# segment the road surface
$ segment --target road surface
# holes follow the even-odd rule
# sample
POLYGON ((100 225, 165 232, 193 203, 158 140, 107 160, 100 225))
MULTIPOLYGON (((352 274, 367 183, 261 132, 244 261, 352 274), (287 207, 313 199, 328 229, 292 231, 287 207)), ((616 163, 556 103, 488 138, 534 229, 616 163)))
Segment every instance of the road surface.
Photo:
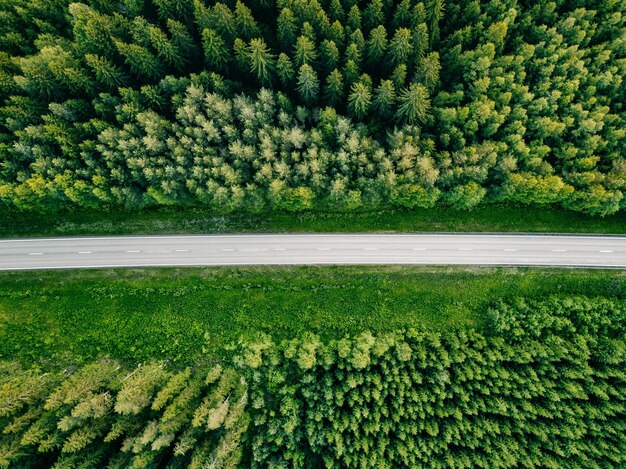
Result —
POLYGON ((626 268, 626 237, 481 234, 265 234, 259 235, 155 236, 85 237, 36 239, 0 239, 0 270, 126 267, 246 265, 386 264, 441 265, 502 265, 603 267, 626 268))

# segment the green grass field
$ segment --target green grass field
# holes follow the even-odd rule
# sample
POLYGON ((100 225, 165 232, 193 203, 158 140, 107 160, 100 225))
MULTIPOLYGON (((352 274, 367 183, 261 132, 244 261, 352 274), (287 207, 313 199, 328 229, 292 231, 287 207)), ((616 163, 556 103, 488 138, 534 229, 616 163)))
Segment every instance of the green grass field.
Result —
POLYGON ((197 208, 148 210, 136 213, 119 211, 104 212, 88 211, 38 215, 18 213, 0 213, 0 237, 125 234, 263 232, 407 232, 415 231, 526 232, 596 233, 617 234, 626 233, 626 213, 604 218, 588 216, 555 208, 485 205, 471 211, 460 211, 444 208, 343 213, 339 212, 271 213, 257 215, 237 214, 218 216, 197 208))
POLYGON ((0 359, 13 359, 50 366, 85 360, 104 355, 135 362, 151 358, 167 358, 178 364, 187 364, 217 353, 229 344, 253 337, 259 331, 271 333, 278 339, 287 338, 309 330, 328 338, 368 329, 376 331, 407 327, 443 328, 473 326, 480 327, 483 314, 495 299, 517 296, 538 297, 561 293, 620 297, 626 293, 626 273, 618 270, 501 269, 399 267, 248 267, 244 268, 96 270, 0 273, 0 359))

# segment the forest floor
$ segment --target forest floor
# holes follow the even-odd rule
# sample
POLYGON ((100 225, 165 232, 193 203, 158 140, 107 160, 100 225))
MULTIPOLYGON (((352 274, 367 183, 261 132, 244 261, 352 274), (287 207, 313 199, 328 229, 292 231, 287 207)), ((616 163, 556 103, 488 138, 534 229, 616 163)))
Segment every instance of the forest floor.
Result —
POLYGON ((40 214, 0 213, 0 237, 95 235, 132 234, 228 233, 243 232, 480 232, 534 232, 626 234, 626 212, 603 218, 590 216, 555 208, 549 208, 502 205, 485 205, 470 211, 459 211, 447 208, 350 212, 307 212, 295 214, 279 213, 215 215, 199 208, 146 210, 139 212, 111 211, 107 212, 89 211, 79 211, 57 214, 40 214))
POLYGON ((482 327, 485 313, 494 301, 515 297, 543 297, 553 294, 574 294, 617 297, 626 297, 626 272, 613 270, 432 267, 269 267, 158 269, 125 269, 21 272, 0 273, 0 359, 15 359, 48 367, 88 360, 104 355, 134 362, 152 358, 168 359, 181 366, 216 356, 241 339, 252 339, 260 332, 271 333, 277 341, 310 331, 329 339, 366 330, 382 331, 408 327, 422 327, 439 330, 461 327, 482 327))

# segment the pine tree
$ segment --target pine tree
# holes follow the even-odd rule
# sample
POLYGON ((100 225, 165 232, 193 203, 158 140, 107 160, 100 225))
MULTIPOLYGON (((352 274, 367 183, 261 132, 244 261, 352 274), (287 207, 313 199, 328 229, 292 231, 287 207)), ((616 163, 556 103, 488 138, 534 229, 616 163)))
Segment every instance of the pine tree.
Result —
POLYGON ((170 18, 174 19, 183 23, 188 23, 193 15, 191 6, 191 2, 184 0, 154 0, 159 16, 162 21, 165 21, 170 18))
POLYGON ((225 69, 227 65, 229 56, 226 44, 220 35, 215 31, 211 29, 205 29, 202 33, 202 41, 204 52, 205 61, 212 69, 216 70, 225 69))
POLYGON ((317 54, 315 48, 315 44, 310 41, 311 40, 304 36, 299 36, 296 42, 294 53, 294 62, 297 67, 300 67, 305 64, 312 64, 317 58, 317 54))
POLYGON ((428 91, 423 85, 413 83, 407 88, 403 89, 398 97, 398 107, 396 113, 396 118, 400 121, 412 124, 419 122, 424 122, 428 113, 430 106, 430 101, 428 91))
POLYGON ((365 54, 366 60, 370 67, 375 68, 380 67, 385 56, 387 48, 387 33, 384 26, 380 25, 371 31, 370 36, 365 45, 365 54))
POLYGON ((371 104, 371 93, 370 88, 362 80, 353 84, 348 99, 348 109, 351 115, 357 119, 362 119, 366 116, 371 104))
POLYGON ((346 49, 344 56, 346 61, 353 61, 356 65, 360 67, 362 56, 361 51, 357 45, 351 42, 346 49))
POLYGON ((431 38, 431 46, 436 43, 439 39, 439 23, 443 16, 444 8, 444 0, 428 0, 426 3, 426 19, 428 23, 431 38))
POLYGON ((262 39, 251 39, 248 50, 248 54, 250 66, 250 70, 262 84, 270 84, 275 68, 275 59, 274 57, 265 43, 262 39))
POLYGON ((391 77, 390 77, 396 89, 402 89, 405 85, 407 74, 407 68, 406 64, 400 64, 395 68, 391 77))
POLYGON ((339 63, 340 55, 338 48, 334 41, 330 40, 324 40, 320 46, 320 59, 325 70, 328 71, 335 69, 339 63))
POLYGON ((311 41, 311 43, 316 44, 317 40, 317 36, 314 29, 308 21, 302 24, 301 31, 300 35, 305 37, 311 41))
POLYGON ((365 31, 370 31, 380 25, 385 24, 385 19, 383 11, 383 4, 382 0, 371 0, 371 1, 365 10, 363 16, 363 23, 365 31))
POLYGON ((394 31, 400 28, 406 28, 411 26, 411 18, 412 14, 411 9, 411 0, 402 0, 396 7, 391 24, 391 27, 394 31))
POLYGON ((122 86, 126 83, 127 78, 122 70, 107 59, 93 54, 85 54, 85 61, 93 70, 97 80, 109 89, 114 90, 122 86))
POLYGON ((157 57, 164 61, 168 66, 178 70, 182 69, 186 63, 186 59, 178 49, 161 29, 150 25, 148 28, 150 43, 157 53, 157 57))
POLYGON ((284 87, 288 88, 292 84, 295 74, 295 72, 291 61, 288 56, 284 53, 280 53, 278 57, 276 67, 276 71, 277 75, 284 87))
POLYGON ((351 33, 356 30, 362 28, 361 19, 361 14, 359 8, 355 5, 353 5, 350 10, 346 22, 346 27, 349 31, 351 33))
POLYGON ((329 38, 327 39, 331 40, 336 44, 338 48, 342 48, 345 42, 345 37, 346 33, 341 23, 336 21, 331 24, 329 38))
POLYGON ((249 40, 260 36, 260 31, 255 19, 254 18, 250 9, 239 0, 237 0, 234 12, 234 23, 237 34, 245 40, 249 40))
POLYGON ((171 19, 167 19, 167 27, 171 35, 171 42, 185 58, 185 62, 187 62, 198 55, 198 48, 186 27, 181 23, 171 19))
POLYGON ((348 60, 343 68, 343 74, 345 78, 346 84, 350 86, 357 81, 360 73, 360 70, 357 64, 352 60, 348 60))
POLYGON ((126 63, 134 74, 141 79, 146 80, 154 80, 162 74, 161 62, 148 50, 144 47, 134 44, 129 44, 116 40, 115 43, 119 52, 124 58, 126 63))
POLYGON ((324 87, 324 101, 330 105, 336 105, 342 101, 344 94, 343 77, 340 71, 335 69, 326 77, 326 81, 324 87))
MULTIPOLYGON (((211 28, 216 30, 225 40, 226 42, 230 43, 239 33, 235 16, 228 6, 218 1, 210 10, 211 28)), ((249 28, 252 35, 255 31, 254 20, 250 19, 250 24, 249 28)))
POLYGON ((310 65, 305 63, 300 67, 298 76, 297 89, 298 92, 303 101, 308 104, 312 104, 317 100, 319 91, 319 81, 316 73, 310 65))
POLYGON ((345 11, 342 4, 341 0, 331 0, 329 8, 329 17, 332 22, 337 21, 342 24, 345 20, 345 11))
POLYGON ((413 31, 413 45, 414 55, 417 63, 424 58, 429 46, 428 44, 429 42, 428 30, 426 24, 420 23, 413 31))
POLYGON ((243 72, 247 72, 249 68, 248 67, 248 48, 245 42, 240 38, 236 38, 233 44, 233 48, 235 61, 239 70, 243 72))
POLYGON ((385 119, 390 117, 393 113, 393 109, 395 108, 396 94, 395 88, 393 82, 390 80, 383 80, 379 85, 374 92, 374 98, 372 102, 372 110, 385 119))
POLYGON ((407 62, 413 51, 412 38, 411 32, 405 28, 396 29, 394 36, 390 42, 387 51, 387 62, 393 66, 396 66, 407 63, 407 62))
POLYGON ((281 10, 277 20, 277 36, 283 50, 290 50, 294 45, 296 38, 296 30, 297 30, 295 17, 291 9, 286 7, 281 10))
POLYGON ((422 59, 416 75, 417 81, 421 82, 429 91, 433 91, 439 81, 439 75, 441 68, 439 60, 439 52, 432 52, 422 59))

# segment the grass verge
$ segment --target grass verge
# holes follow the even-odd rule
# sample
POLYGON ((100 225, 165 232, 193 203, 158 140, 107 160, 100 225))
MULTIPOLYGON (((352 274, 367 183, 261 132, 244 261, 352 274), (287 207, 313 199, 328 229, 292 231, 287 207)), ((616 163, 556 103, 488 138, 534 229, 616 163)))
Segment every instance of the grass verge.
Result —
POLYGON ((447 232, 451 231, 482 232, 512 232, 595 233, 618 234, 626 233, 626 213, 600 218, 554 208, 521 207, 506 205, 484 205, 472 211, 460 211, 444 208, 358 212, 308 212, 296 214, 281 213, 216 215, 197 208, 148 210, 139 212, 112 211, 108 212, 80 211, 58 214, 37 215, 20 213, 0 213, 0 237, 143 234, 258 232, 403 232, 422 231, 447 232))
POLYGON ((516 296, 539 297, 557 293, 620 297, 626 293, 626 271, 540 269, 395 267, 286 267, 158 269, 9 272, 0 274, 0 359, 16 359, 28 364, 56 365, 82 361, 105 355, 134 362, 152 358, 167 358, 178 364, 186 364, 217 353, 230 343, 253 337, 259 331, 271 333, 278 339, 292 337, 305 331, 313 331, 327 338, 356 333, 363 330, 381 331, 405 327, 423 327, 441 329, 481 325, 483 314, 494 300, 516 296))

